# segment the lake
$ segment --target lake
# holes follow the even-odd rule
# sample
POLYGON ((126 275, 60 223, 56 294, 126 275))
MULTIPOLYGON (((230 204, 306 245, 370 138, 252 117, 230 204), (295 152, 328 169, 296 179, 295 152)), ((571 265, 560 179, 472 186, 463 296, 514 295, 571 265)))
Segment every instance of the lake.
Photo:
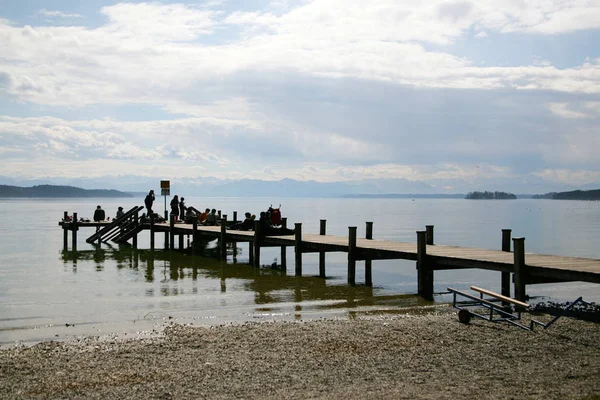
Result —
MULTIPOLYGON (((238 256, 224 261, 209 256, 189 255, 167 250, 149 251, 149 232, 139 234, 138 249, 113 243, 98 247, 84 242, 95 228, 80 228, 77 252, 62 250, 63 234, 57 223, 66 211, 90 218, 99 203, 112 219, 120 205, 126 210, 143 203, 143 198, 121 199, 0 199, 0 332, 0 346, 7 347, 19 343, 28 344, 48 340, 61 340, 87 335, 106 337, 141 337, 170 323, 205 325, 257 321, 333 318, 351 318, 363 314, 415 312, 430 304, 417 297, 415 262, 398 260, 373 262, 373 288, 364 286, 364 263, 357 262, 357 287, 347 287, 346 253, 327 253, 327 279, 318 278, 318 254, 303 254, 303 277, 293 277, 293 248, 288 248, 288 272, 264 268, 257 269, 248 266, 248 244, 238 244, 238 256)), ((499 201, 449 199, 332 199, 186 198, 186 206, 217 208, 231 217, 235 209, 240 219, 246 210, 256 214, 272 205, 279 206, 290 227, 301 221, 304 233, 319 233, 319 219, 327 219, 327 233, 347 236, 349 226, 357 226, 359 238, 365 236, 365 221, 373 221, 374 239, 416 242, 416 231, 434 224, 436 244, 501 249, 501 229, 512 229, 513 237, 525 237, 526 252, 600 258, 600 202, 540 200, 526 199, 499 201)), ((472 284, 500 292, 500 272, 474 270, 456 270, 435 272, 435 303, 451 302, 451 295, 443 294, 448 286, 466 290, 472 284)), ((600 301, 600 286, 593 284, 575 282, 558 284, 530 285, 526 290, 535 300, 571 301, 582 295, 585 301, 600 301)), ((267 264, 278 261, 280 248, 266 248, 261 251, 261 262, 267 264)), ((157 197, 154 210, 164 210, 163 197, 157 197)), ((162 234, 157 234, 157 245, 162 245, 162 234)))

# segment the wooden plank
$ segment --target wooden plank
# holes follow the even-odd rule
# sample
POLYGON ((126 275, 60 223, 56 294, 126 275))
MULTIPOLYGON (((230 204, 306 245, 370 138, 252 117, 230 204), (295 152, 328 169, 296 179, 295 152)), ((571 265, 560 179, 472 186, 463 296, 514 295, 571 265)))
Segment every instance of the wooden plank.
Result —
POLYGON ((478 286, 471 286, 470 289, 491 296, 503 301, 511 303, 515 305, 516 305, 527 308, 531 306, 530 305, 524 302, 519 301, 515 299, 493 292, 492 291, 477 287, 478 286))

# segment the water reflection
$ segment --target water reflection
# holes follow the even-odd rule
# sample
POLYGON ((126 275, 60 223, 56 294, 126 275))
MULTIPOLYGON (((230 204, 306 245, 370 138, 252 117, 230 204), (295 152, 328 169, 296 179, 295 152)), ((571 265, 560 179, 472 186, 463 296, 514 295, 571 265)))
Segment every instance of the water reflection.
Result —
MULTIPOLYGON (((91 250, 73 251, 62 251, 61 256, 64 263, 72 262, 75 270, 78 261, 90 261, 94 263, 97 272, 103 272, 106 265, 116 265, 118 270, 127 270, 141 275, 146 283, 159 282, 163 285, 159 288, 144 288, 144 296, 176 296, 198 293, 198 287, 184 288, 165 284, 186 280, 196 281, 204 279, 219 281, 219 293, 228 293, 228 284, 233 286, 229 291, 254 293, 254 304, 261 306, 260 310, 272 311, 269 305, 285 303, 296 303, 295 312, 301 312, 303 306, 298 303, 310 303, 311 309, 337 309, 376 306, 403 306, 410 307, 425 304, 417 295, 377 295, 377 288, 365 286, 351 286, 344 284, 332 284, 331 279, 314 276, 298 276, 288 275, 286 269, 266 267, 254 268, 246 263, 228 262, 210 256, 165 250, 139 250, 127 245, 98 247, 91 250)), ((236 248, 230 248, 230 254, 240 253, 236 248)), ((209 248, 208 255, 212 255, 214 250, 209 248)))

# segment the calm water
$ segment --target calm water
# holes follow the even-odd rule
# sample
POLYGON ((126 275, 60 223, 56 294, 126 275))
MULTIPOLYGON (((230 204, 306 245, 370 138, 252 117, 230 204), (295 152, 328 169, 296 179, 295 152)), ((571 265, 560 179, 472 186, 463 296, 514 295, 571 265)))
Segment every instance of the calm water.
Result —
MULTIPOLYGON (((0 200, 0 339, 0 345, 5 347, 15 343, 68 338, 80 335, 138 335, 170 322, 205 324, 246 321, 313 319, 324 317, 350 318, 360 313, 401 312, 426 303, 416 297, 416 274, 414 261, 373 261, 373 288, 346 286, 346 254, 328 253, 327 258, 327 279, 318 279, 318 254, 304 254, 304 277, 293 277, 293 248, 288 249, 288 272, 248 267, 248 244, 239 244, 236 259, 230 254, 227 261, 169 251, 136 250, 126 245, 104 244, 99 248, 84 242, 94 228, 82 228, 78 233, 78 252, 62 251, 62 231, 57 224, 64 211, 91 218, 96 205, 100 203, 112 218, 120 204, 126 209, 142 204, 142 199, 55 199, 51 200, 0 200)), ((456 199, 282 199, 282 212, 291 227, 294 222, 303 222, 303 232, 318 233, 320 219, 327 219, 327 233, 346 235, 348 226, 358 226, 358 236, 365 236, 365 221, 374 221, 374 238, 416 242, 416 232, 429 224, 435 225, 435 242, 441 244, 500 249, 502 228, 511 228, 515 237, 524 235, 528 252, 600 258, 600 203, 541 200, 492 201, 471 201, 456 199)), ((449 286, 466 289, 473 284, 500 291, 500 273, 474 270, 435 272, 435 290, 442 293, 449 286)), ((581 283, 528 286, 528 293, 541 299, 572 300, 581 295, 588 301, 600 301, 600 285, 581 283)), ((274 199, 187 198, 186 204, 201 209, 214 207, 231 216, 236 209, 240 218, 246 210, 256 213, 268 207, 274 199)), ((279 258, 279 249, 263 249, 260 260, 268 265, 279 258)), ((149 248, 149 234, 144 231, 139 237, 139 249, 149 248)), ((357 263, 357 283, 364 282, 364 264, 357 263)), ((436 295, 436 302, 450 301, 450 295, 436 295)), ((158 209, 163 209, 163 200, 157 198, 158 209)), ((162 243, 162 236, 157 234, 157 243, 162 243)))

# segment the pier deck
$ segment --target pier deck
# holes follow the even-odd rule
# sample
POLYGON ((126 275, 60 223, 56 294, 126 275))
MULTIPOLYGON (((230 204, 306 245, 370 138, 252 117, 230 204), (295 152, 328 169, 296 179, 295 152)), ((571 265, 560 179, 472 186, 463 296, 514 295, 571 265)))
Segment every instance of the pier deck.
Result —
MULTIPOLYGON (((227 221, 223 220, 223 226, 207 226, 176 223, 172 221, 168 223, 138 224, 137 211, 132 209, 127 217, 129 226, 135 222, 134 245, 137 244, 137 233, 143 230, 149 230, 151 235, 151 248, 154 249, 154 234, 165 233, 165 248, 175 249, 175 236, 179 236, 179 248, 183 248, 183 236, 188 235, 219 240, 222 257, 226 257, 226 242, 249 242, 250 265, 260 266, 260 247, 281 247, 281 267, 286 268, 286 247, 294 247, 296 275, 302 275, 302 253, 320 253, 319 268, 320 276, 325 276, 325 252, 343 252, 348 254, 348 284, 355 284, 356 261, 364 260, 366 285, 372 284, 371 265, 372 260, 399 259, 416 261, 419 292, 425 299, 433 296, 433 271, 446 270, 473 268, 502 272, 502 294, 510 296, 510 278, 512 273, 515 297, 523 302, 526 298, 525 286, 529 284, 574 281, 600 283, 600 259, 594 259, 525 253, 524 238, 512 238, 515 251, 511 251, 511 230, 502 230, 502 250, 493 250, 455 246, 435 245, 433 241, 433 226, 427 226, 427 231, 418 231, 416 243, 372 239, 372 222, 367 224, 367 238, 356 238, 356 227, 349 227, 349 236, 325 235, 325 221, 321 219, 321 234, 303 233, 300 224, 295 224, 294 234, 278 236, 263 236, 260 232, 231 230, 226 228, 227 221)), ((73 243, 76 248, 76 232, 81 227, 94 227, 101 230, 119 226, 119 221, 104 222, 59 222, 65 233, 65 250, 67 245, 66 235, 68 230, 73 231, 73 243)), ((88 238, 88 242, 102 241, 102 235, 98 233, 88 238)))

